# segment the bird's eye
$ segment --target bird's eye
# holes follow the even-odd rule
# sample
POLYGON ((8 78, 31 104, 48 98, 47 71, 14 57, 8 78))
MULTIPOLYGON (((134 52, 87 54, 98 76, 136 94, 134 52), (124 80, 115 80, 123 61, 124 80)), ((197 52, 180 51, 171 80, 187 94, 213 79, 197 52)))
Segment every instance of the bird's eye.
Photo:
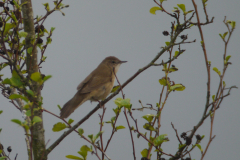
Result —
POLYGON ((116 61, 112 61, 113 65, 115 62, 116 61))

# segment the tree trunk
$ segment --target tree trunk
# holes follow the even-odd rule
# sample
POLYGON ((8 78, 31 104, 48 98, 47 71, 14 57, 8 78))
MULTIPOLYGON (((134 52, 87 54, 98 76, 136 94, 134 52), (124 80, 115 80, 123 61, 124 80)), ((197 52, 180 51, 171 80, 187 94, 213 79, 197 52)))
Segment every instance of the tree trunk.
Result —
MULTIPOLYGON (((31 129, 32 139, 32 146, 33 150, 34 160, 45 160, 47 159, 47 155, 45 153, 45 137, 44 132, 43 121, 37 123, 33 125, 31 129)), ((21 0, 21 3, 28 2, 22 6, 23 21, 24 27, 24 31, 28 33, 28 34, 25 40, 26 42, 26 49, 30 48, 28 47, 33 47, 33 45, 31 42, 32 39, 35 39, 35 35, 34 20, 33 15, 32 4, 31 0, 21 0)), ((27 53, 27 59, 26 61, 28 76, 31 77, 31 73, 38 72, 38 66, 37 51, 37 47, 34 47, 32 51, 32 55, 27 53)), ((39 109, 39 102, 41 102, 41 87, 39 83, 37 82, 32 81, 34 95, 36 95, 37 101, 38 102, 33 102, 33 108, 37 108, 39 109)), ((34 111, 34 116, 38 116, 42 119, 42 112, 41 110, 36 110, 38 111, 34 111)))

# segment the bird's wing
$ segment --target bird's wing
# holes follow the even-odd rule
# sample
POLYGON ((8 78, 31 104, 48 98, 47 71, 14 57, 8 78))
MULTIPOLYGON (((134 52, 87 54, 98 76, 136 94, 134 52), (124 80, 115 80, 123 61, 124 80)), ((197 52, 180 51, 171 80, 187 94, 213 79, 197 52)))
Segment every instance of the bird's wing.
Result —
POLYGON ((100 87, 104 84, 109 82, 112 81, 112 72, 108 72, 110 71, 105 69, 107 68, 100 69, 102 68, 98 68, 98 72, 96 69, 80 83, 77 88, 80 92, 81 93, 88 93, 100 87))

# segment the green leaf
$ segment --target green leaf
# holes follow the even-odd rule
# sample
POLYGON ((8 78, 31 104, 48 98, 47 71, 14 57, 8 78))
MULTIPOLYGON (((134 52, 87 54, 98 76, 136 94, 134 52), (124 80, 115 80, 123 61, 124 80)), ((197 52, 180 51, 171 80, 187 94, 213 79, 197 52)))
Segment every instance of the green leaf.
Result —
POLYGON ((166 41, 165 43, 168 47, 170 44, 170 42, 166 41))
POLYGON ((178 71, 178 68, 174 67, 170 67, 172 68, 169 68, 169 72, 173 72, 178 71))
POLYGON ((12 72, 12 78, 10 80, 11 85, 16 86, 14 87, 19 87, 23 85, 23 84, 20 77, 16 71, 14 69, 12 72))
POLYGON ((166 142, 170 140, 166 137, 167 135, 168 134, 163 134, 155 138, 153 142, 155 146, 159 146, 160 145, 164 142, 166 142))
MULTIPOLYGON (((14 23, 6 23, 3 35, 5 36, 9 31, 11 29, 15 27, 17 25, 14 23)), ((4 27, 3 25, 2 29, 4 27)))
POLYGON ((232 29, 234 29, 236 25, 236 22, 235 21, 231 21, 230 25, 232 26, 232 29))
POLYGON ((67 126, 66 127, 65 123, 59 122, 55 124, 54 123, 53 129, 52 127, 53 132, 58 132, 66 128, 67 126))
POLYGON ((52 40, 51 38, 47 38, 47 43, 45 44, 51 44, 52 40))
POLYGON ((73 155, 67 155, 66 158, 70 159, 81 160, 85 160, 81 158, 73 155))
POLYGON ((202 153, 203 151, 200 144, 196 144, 196 145, 200 150, 202 153))
POLYGON ((164 1, 168 1, 166 0, 160 0, 160 4, 161 3, 164 1))
POLYGON ((73 119, 69 119, 68 122, 70 124, 74 122, 74 120, 73 119))
POLYGON ((174 57, 177 57, 179 53, 179 51, 175 51, 175 53, 174 57))
POLYGON ((122 106, 128 109, 130 109, 132 105, 130 102, 130 99, 126 99, 118 98, 114 101, 117 106, 121 107, 122 106))
POLYGON ((161 78, 163 79, 159 79, 159 83, 164 86, 168 86, 167 85, 169 82, 167 84, 166 77, 161 78))
POLYGON ((51 27, 50 32, 53 32, 55 29, 55 27, 51 27))
POLYGON ((38 116, 34 116, 32 121, 35 123, 40 122, 43 120, 38 116))
POLYGON ((87 152, 91 152, 92 150, 86 145, 85 145, 81 147, 79 152, 78 152, 84 159, 85 160, 87 159, 87 152))
POLYGON ((143 127, 144 129, 152 131, 155 131, 154 127, 149 124, 150 123, 145 123, 143 127))
POLYGON ((148 155, 148 148, 147 150, 146 148, 142 150, 141 153, 142 157, 147 157, 148 155))
POLYGON ((43 80, 44 82, 51 78, 53 76, 50 75, 48 75, 44 77, 43 80))
POLYGON ((150 114, 148 114, 141 117, 143 118, 149 122, 151 122, 155 116, 156 115, 150 114))
POLYGON ((120 86, 118 85, 116 86, 114 86, 111 91, 111 93, 115 92, 120 86))
POLYGON ((0 114, 4 113, 3 112, 3 110, 0 110, 0 114))
POLYGON ((11 85, 11 82, 9 78, 5 78, 7 79, 4 79, 2 83, 4 84, 8 84, 11 85))
POLYGON ((34 94, 32 90, 26 90, 26 91, 29 95, 34 96, 34 94))
POLYGON ((80 152, 81 151, 91 152, 93 150, 91 149, 86 145, 84 145, 80 148, 80 152))
POLYGON ((60 111, 62 109, 60 105, 57 105, 57 106, 59 109, 60 111))
POLYGON ((177 91, 181 91, 185 90, 185 86, 184 86, 181 84, 176 84, 172 86, 171 86, 169 90, 169 91, 173 91, 173 90, 177 91))
POLYGON ((9 96, 9 99, 15 99, 19 98, 25 101, 26 102, 30 101, 25 97, 21 95, 17 94, 13 94, 9 96))
POLYGON ((231 55, 228 55, 226 58, 227 63, 228 61, 231 57, 231 55))
POLYGON ((49 3, 46 3, 42 4, 46 7, 45 8, 49 13, 50 10, 49 3))
POLYGON ((22 126, 22 122, 20 120, 16 119, 12 119, 11 121, 21 126, 22 126))
POLYGON ((31 116, 31 110, 27 110, 25 114, 28 116, 31 116))
POLYGON ((93 140, 93 134, 87 136, 90 138, 90 139, 92 143, 94 143, 93 140))
POLYGON ((118 130, 121 129, 125 129, 125 127, 121 125, 119 126, 118 126, 114 129, 118 130))
POLYGON ((225 32, 222 37, 222 39, 225 39, 225 37, 228 33, 229 32, 225 32))
POLYGON ((23 85, 22 81, 20 80, 22 79, 18 79, 13 77, 10 79, 11 86, 12 85, 16 87, 19 87, 23 85))
POLYGON ((214 103, 215 100, 215 95, 212 95, 212 99, 214 103))
POLYGON ((218 69, 219 68, 213 67, 213 69, 220 77, 221 73, 218 69))
POLYGON ((223 85, 225 88, 226 84, 225 81, 223 81, 223 85))
POLYGON ((93 138, 93 142, 94 144, 97 138, 98 140, 98 137, 105 131, 101 131, 97 133, 93 138))
POLYGON ((0 160, 4 160, 8 158, 9 157, 4 156, 2 157, 0 157, 0 160))
POLYGON ((40 73, 38 72, 33 73, 31 74, 31 78, 33 81, 40 82, 42 79, 42 77, 40 73))
POLYGON ((82 136, 84 132, 85 131, 81 128, 79 128, 78 131, 80 136, 82 136))
POLYGON ((150 11, 151 14, 155 14, 156 16, 156 13, 154 13, 158 10, 162 10, 163 9, 157 6, 155 6, 151 8, 150 11))
POLYGON ((185 13, 186 10, 185 5, 186 4, 177 4, 178 7, 185 13))
POLYGON ((23 38, 21 37, 27 38, 25 37, 29 34, 26 32, 20 32, 19 34, 19 38, 23 38))
POLYGON ((27 53, 31 55, 32 53, 33 47, 30 47, 27 49, 27 53))

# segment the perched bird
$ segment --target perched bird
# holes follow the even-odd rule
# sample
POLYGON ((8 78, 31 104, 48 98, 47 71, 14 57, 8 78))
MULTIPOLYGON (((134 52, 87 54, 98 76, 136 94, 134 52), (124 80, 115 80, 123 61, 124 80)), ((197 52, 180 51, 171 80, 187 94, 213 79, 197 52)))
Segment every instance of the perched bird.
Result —
POLYGON ((95 70, 94 70, 78 85, 77 90, 78 90, 76 94, 65 104, 61 110, 60 117, 63 118, 67 118, 72 112, 86 101, 88 100, 93 101, 97 101, 105 99, 111 91, 113 87, 115 79, 115 77, 114 73, 116 74, 121 64, 126 62, 128 61, 121 61, 117 58, 113 56, 109 56, 104 59, 95 70))

